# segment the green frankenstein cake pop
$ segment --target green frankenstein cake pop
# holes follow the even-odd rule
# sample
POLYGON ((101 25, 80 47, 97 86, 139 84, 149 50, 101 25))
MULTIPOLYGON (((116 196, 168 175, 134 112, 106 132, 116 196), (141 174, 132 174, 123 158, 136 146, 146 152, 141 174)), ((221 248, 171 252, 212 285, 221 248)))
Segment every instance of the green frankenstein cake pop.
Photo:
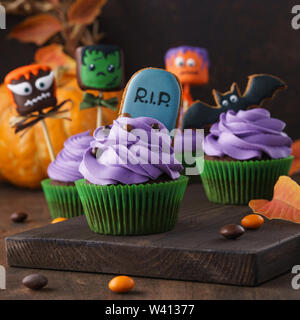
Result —
POLYGON ((104 91, 116 90, 121 88, 123 84, 123 55, 121 50, 118 46, 108 45, 90 45, 92 46, 81 47, 77 49, 77 79, 82 90, 93 89, 104 91))
POLYGON ((103 92, 106 91, 120 90, 122 88, 124 79, 123 53, 119 47, 114 45, 90 45, 92 46, 79 47, 76 52, 77 70, 77 80, 81 89, 86 90, 90 89, 99 90, 99 96, 97 97, 90 93, 85 93, 83 100, 80 105, 80 110, 95 107, 97 107, 97 127, 101 126, 102 120, 102 112, 101 108, 105 107, 113 110, 117 110, 118 101, 115 97, 107 100, 103 99, 103 92))

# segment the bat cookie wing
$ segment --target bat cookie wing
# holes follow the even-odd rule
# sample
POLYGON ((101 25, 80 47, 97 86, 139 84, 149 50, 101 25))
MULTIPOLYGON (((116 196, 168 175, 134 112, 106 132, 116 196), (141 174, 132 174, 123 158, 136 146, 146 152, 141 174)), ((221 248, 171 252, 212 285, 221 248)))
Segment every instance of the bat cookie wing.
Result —
POLYGON ((249 76, 248 86, 247 87, 243 96, 244 99, 247 106, 248 107, 255 105, 260 106, 264 100, 272 98, 278 91, 287 88, 286 84, 279 78, 272 75, 264 74, 257 74, 249 76))
POLYGON ((223 93, 213 90, 213 95, 217 106, 211 106, 198 100, 188 109, 183 118, 183 129, 188 128, 202 128, 206 125, 217 122, 221 113, 230 110, 237 112, 240 110, 245 110, 252 106, 260 106, 265 99, 270 99, 275 95, 277 91, 286 88, 286 84, 279 78, 268 74, 256 74, 248 77, 248 83, 245 92, 242 96, 236 83, 233 83, 229 91, 223 93))
POLYGON ((184 115, 182 125, 183 129, 193 128, 194 129, 198 129, 202 128, 206 125, 208 124, 215 123, 219 118, 221 111, 222 113, 222 109, 223 108, 210 106, 200 101, 196 101, 186 112, 184 115))

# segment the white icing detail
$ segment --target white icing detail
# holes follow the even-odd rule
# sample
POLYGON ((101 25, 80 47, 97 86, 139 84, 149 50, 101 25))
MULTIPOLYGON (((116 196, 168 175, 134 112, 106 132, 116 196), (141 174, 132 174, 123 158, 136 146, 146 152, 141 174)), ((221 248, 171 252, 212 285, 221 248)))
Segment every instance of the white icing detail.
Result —
POLYGON ((222 106, 226 107, 230 104, 229 103, 226 99, 222 101, 222 106))
POLYGON ((229 96, 231 97, 229 98, 232 103, 236 103, 238 101, 238 97, 237 96, 233 94, 234 95, 229 96))
POLYGON ((191 58, 189 58, 186 63, 187 65, 187 66, 191 67, 195 66, 195 60, 191 58))
POLYGON ((35 85, 38 90, 45 91, 49 89, 53 83, 54 79, 54 73, 51 71, 49 75, 38 78, 35 82, 35 85))
POLYGON ((45 92, 47 93, 42 93, 42 94, 36 97, 31 100, 29 99, 25 102, 24 106, 26 107, 28 106, 32 106, 38 102, 44 99, 50 98, 51 96, 50 92, 45 92))
POLYGON ((32 87, 30 83, 25 81, 18 84, 9 84, 7 85, 8 89, 12 91, 14 93, 18 95, 25 96, 30 95, 32 92, 32 87))
POLYGON ((179 56, 175 58, 175 62, 176 66, 180 67, 184 66, 184 58, 180 56, 179 56))

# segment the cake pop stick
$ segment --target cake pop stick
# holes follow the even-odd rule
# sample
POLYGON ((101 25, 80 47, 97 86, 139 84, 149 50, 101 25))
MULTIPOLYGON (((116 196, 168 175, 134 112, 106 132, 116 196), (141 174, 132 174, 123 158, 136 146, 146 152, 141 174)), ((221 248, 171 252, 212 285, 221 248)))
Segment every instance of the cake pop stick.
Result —
POLYGON ((80 109, 84 109, 93 107, 97 107, 97 127, 101 126, 102 118, 102 106, 114 110, 116 110, 118 103, 117 97, 105 100, 103 98, 103 92, 121 89, 124 79, 123 54, 119 47, 111 45, 93 45, 91 46, 79 47, 76 52, 77 70, 77 78, 79 86, 83 90, 93 89, 99 91, 99 96, 97 97, 90 93, 85 93, 82 103, 80 105, 80 109))
POLYGON ((55 160, 55 156, 53 147, 49 134, 45 120, 41 120, 41 122, 43 130, 44 135, 46 142, 50 157, 51 161, 53 161, 55 160))
POLYGON ((209 70, 209 63, 208 54, 206 49, 197 47, 183 46, 179 46, 181 47, 173 48, 168 50, 165 56, 165 60, 166 70, 174 73, 178 77, 181 82, 183 86, 183 107, 180 113, 180 124, 181 124, 184 112, 186 112, 189 106, 193 103, 193 99, 190 92, 190 89, 192 85, 198 86, 203 85, 208 83, 209 77, 208 68, 209 70))
POLYGON ((69 110, 59 110, 67 101, 63 101, 61 104, 57 105, 55 81, 53 71, 49 67, 41 65, 28 65, 16 69, 10 72, 5 78, 5 83, 8 89, 16 110, 19 115, 11 118, 10 121, 10 125, 15 128, 15 133, 28 129, 40 121, 41 121, 50 157, 52 161, 55 159, 54 152, 45 121, 45 118, 61 118, 70 120, 63 115, 69 110), (42 111, 46 108, 50 109, 46 112, 42 111))

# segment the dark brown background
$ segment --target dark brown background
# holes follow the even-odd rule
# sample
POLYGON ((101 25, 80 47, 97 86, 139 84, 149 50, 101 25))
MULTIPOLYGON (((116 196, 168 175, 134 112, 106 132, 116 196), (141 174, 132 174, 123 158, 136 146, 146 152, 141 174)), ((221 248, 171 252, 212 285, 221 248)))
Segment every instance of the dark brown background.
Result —
MULTIPOLYGON (((248 75, 254 73, 270 73, 278 76, 287 82, 289 89, 279 94, 271 104, 272 116, 278 117, 287 122, 287 132, 295 139, 300 137, 299 122, 300 116, 300 89, 299 82, 300 74, 298 74, 300 57, 300 30, 296 31, 291 28, 291 8, 300 1, 280 0, 229 0, 225 1, 214 0, 109 0, 100 19, 102 28, 106 33, 106 42, 116 43, 124 48, 126 65, 127 77, 140 68, 149 66, 164 67, 163 55, 169 47, 186 44, 206 47, 209 51, 211 63, 211 82, 205 87, 193 88, 193 97, 212 103, 211 89, 215 88, 221 91, 227 91, 230 85, 234 81, 238 82, 243 92, 246 84, 248 75)), ((24 45, 12 40, 6 41, 6 32, 1 29, 0 34, 1 59, 0 64, 0 80, 12 68, 31 62, 35 48, 33 45, 24 45)), ((7 23, 9 28, 22 18, 8 16, 7 23)))

